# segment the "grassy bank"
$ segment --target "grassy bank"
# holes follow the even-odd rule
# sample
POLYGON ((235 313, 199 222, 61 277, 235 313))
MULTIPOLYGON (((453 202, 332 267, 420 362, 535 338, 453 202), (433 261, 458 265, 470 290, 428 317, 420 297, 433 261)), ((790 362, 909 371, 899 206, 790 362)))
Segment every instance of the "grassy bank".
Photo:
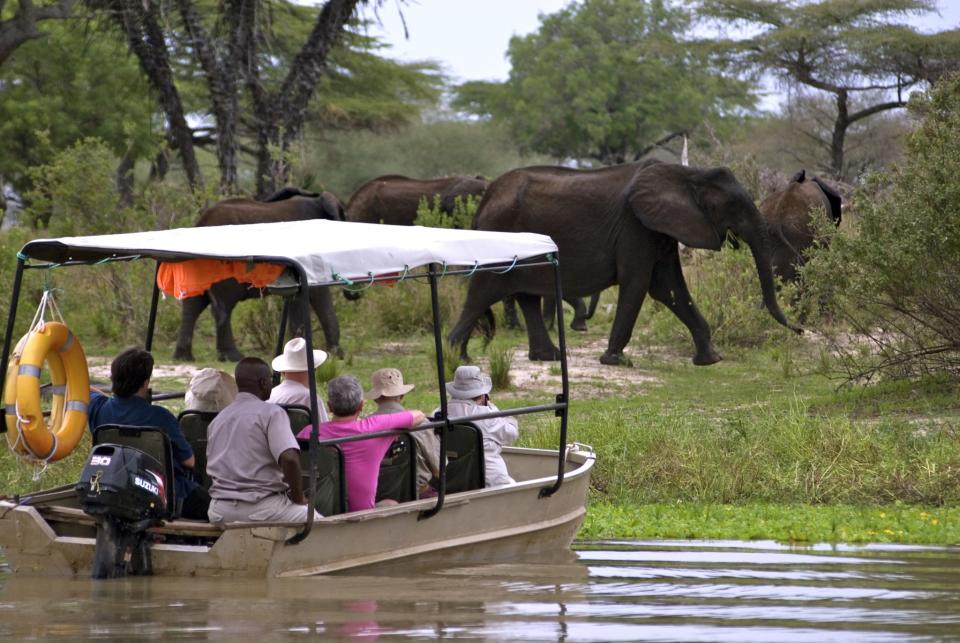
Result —
MULTIPOLYGON (((691 365, 692 346, 684 329, 665 311, 646 308, 628 349, 633 367, 602 367, 597 360, 605 345, 613 313, 602 305, 588 333, 568 333, 573 381, 569 439, 593 445, 599 457, 592 481, 590 513, 581 533, 584 538, 767 538, 796 541, 874 541, 960 543, 960 515, 954 508, 960 499, 960 397, 955 383, 947 380, 884 384, 865 388, 845 388, 827 377, 826 357, 813 332, 797 337, 773 325, 758 322, 758 336, 748 344, 717 341, 725 360, 708 368, 691 365)), ((402 284, 395 288, 372 289, 359 304, 337 299, 347 357, 325 367, 322 378, 349 371, 366 383, 373 369, 396 366, 418 387, 407 398, 408 407, 431 411, 438 405, 432 338, 427 333, 427 297, 422 286, 402 284)), ((486 351, 476 339, 471 345, 471 355, 488 369, 492 359, 510 362, 511 386, 493 394, 502 408, 552 399, 558 389, 559 369, 555 364, 528 362, 524 334, 503 331, 486 351)), ((32 468, 16 463, 7 451, 0 458, 0 492, 24 492, 74 480, 83 462, 84 448, 34 481, 32 468)), ((268 357, 273 319, 263 301, 242 303, 235 322, 247 353, 268 357)), ((521 445, 555 447, 559 420, 550 416, 522 418, 521 445)), ((232 365, 213 362, 211 329, 207 317, 196 338, 199 366, 213 365, 232 371, 232 365)), ((116 350, 116 343, 82 335, 88 354, 106 358, 116 350)), ((157 373, 155 390, 183 389, 187 378, 157 373)), ((459 289, 445 284, 445 318, 450 319, 458 309, 459 289)), ((168 363, 173 344, 161 340, 156 352, 160 366, 168 363)), ((176 319, 176 302, 162 302, 163 319, 176 319)), ((166 323, 160 333, 170 335, 175 324, 166 323)))

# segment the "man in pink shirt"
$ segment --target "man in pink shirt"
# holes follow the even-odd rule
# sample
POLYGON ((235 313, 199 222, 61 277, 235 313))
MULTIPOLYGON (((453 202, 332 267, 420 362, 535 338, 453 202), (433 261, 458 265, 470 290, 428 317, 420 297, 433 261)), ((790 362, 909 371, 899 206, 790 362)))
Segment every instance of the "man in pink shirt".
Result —
MULTIPOLYGON (((322 440, 397 429, 408 429, 425 421, 425 414, 420 411, 403 411, 398 413, 371 416, 360 420, 364 399, 363 390, 358 380, 352 376, 344 375, 332 379, 328 385, 327 405, 334 419, 319 425, 319 438, 322 440)), ((356 511, 374 508, 380 463, 395 438, 387 436, 339 444, 344 456, 348 511, 356 511)), ((301 430, 297 438, 308 439, 312 427, 308 426, 301 430)))

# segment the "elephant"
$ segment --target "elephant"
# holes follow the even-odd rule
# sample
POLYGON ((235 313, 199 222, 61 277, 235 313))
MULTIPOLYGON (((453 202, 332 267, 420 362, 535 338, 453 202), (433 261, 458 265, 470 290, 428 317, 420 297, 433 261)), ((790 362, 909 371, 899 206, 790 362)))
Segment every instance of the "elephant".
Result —
MULTIPOLYGON (((263 201, 241 198, 231 198, 215 203, 204 209, 195 226, 234 225, 320 219, 343 221, 345 217, 343 204, 330 192, 315 193, 303 191, 297 188, 284 188, 263 201)), ((174 358, 193 361, 192 341, 195 325, 200 314, 210 305, 216 324, 216 343, 218 358, 224 361, 239 361, 243 356, 236 346, 231 323, 232 312, 238 301, 262 295, 260 290, 230 279, 214 283, 205 294, 184 299, 182 303, 182 316, 174 358)), ((327 351, 342 356, 339 344, 339 324, 328 287, 311 287, 309 294, 310 303, 323 326, 327 351)), ((291 331, 294 336, 302 334, 304 326, 310 320, 305 320, 297 306, 293 306, 290 313, 291 331)))
MULTIPOLYGON (((609 365, 630 364, 623 351, 631 335, 646 293, 664 304, 689 328, 695 345, 694 365, 709 365, 722 359, 712 344, 710 329, 691 298, 681 270, 678 242, 692 247, 719 250, 730 234, 732 243, 745 242, 752 250, 765 306, 775 320, 798 333, 800 329, 788 322, 777 301, 764 222, 751 196, 727 168, 693 168, 675 164, 639 162, 588 170, 548 166, 522 167, 503 174, 490 184, 475 215, 475 227, 481 230, 542 233, 551 237, 559 248, 560 274, 564 296, 585 297, 618 283, 619 289, 617 307, 608 345, 599 361, 609 365)), ((557 360, 561 354, 548 335, 539 303, 541 298, 554 292, 553 269, 544 266, 513 270, 505 274, 477 273, 471 279, 463 309, 447 340, 460 347, 464 360, 471 329, 487 308, 510 293, 516 295, 526 322, 530 360, 557 360)))
POLYGON ((787 186, 765 198, 759 207, 767 229, 771 244, 771 262, 775 274, 786 282, 797 281, 799 268, 804 262, 803 252, 812 245, 815 239, 811 223, 817 208, 822 208, 824 213, 839 227, 841 220, 842 198, 838 192, 818 177, 807 178, 802 170, 793 176, 787 186))
POLYGON ((351 197, 346 207, 347 221, 367 223, 384 223, 392 225, 413 225, 417 215, 417 210, 422 198, 426 198, 431 204, 435 194, 440 196, 440 209, 448 214, 453 211, 456 198, 469 196, 480 197, 484 192, 489 182, 482 177, 455 176, 428 180, 414 179, 398 175, 386 175, 372 179, 357 189, 351 197))

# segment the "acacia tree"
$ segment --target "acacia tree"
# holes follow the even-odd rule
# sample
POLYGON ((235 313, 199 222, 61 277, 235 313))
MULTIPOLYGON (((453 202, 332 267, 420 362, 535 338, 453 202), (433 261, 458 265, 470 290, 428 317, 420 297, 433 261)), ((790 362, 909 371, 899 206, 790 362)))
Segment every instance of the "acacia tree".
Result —
POLYGON ((744 83, 711 71, 701 54, 680 40, 690 23, 689 14, 660 0, 584 0, 543 18, 539 29, 530 35, 512 38, 507 52, 512 67, 506 83, 467 83, 459 88, 454 107, 508 122, 523 148, 558 158, 590 159, 606 165, 636 158, 664 135, 691 129, 707 119, 753 103, 744 83))
POLYGON ((878 113, 907 106, 909 89, 931 83, 960 62, 960 30, 926 35, 896 22, 909 15, 933 11, 936 7, 931 0, 872 0, 868 3, 843 0, 700 0, 697 13, 735 27, 746 27, 756 35, 737 39, 720 39, 708 43, 723 64, 754 79, 765 73, 771 73, 788 87, 802 94, 804 90, 831 94, 834 105, 833 124, 827 136, 817 136, 828 155, 825 171, 839 179, 850 180, 849 169, 845 164, 844 151, 848 130, 854 125, 878 113))
POLYGON ((4 63, 18 47, 31 40, 43 37, 45 33, 40 30, 38 23, 44 20, 69 18, 73 13, 74 0, 57 0, 37 5, 31 0, 18 0, 16 9, 11 18, 3 19, 5 6, 8 0, 0 0, 0 66, 4 63))

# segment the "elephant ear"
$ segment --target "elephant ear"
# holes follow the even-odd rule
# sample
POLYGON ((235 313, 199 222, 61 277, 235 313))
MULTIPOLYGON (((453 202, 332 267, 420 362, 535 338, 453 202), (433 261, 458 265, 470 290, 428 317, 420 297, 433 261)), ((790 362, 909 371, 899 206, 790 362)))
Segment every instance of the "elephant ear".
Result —
POLYGON ((722 244, 722 240, 695 199, 694 185, 678 174, 677 168, 686 169, 678 165, 658 164, 647 167, 636 173, 628 187, 626 198, 627 207, 638 220, 647 228, 667 235, 690 247, 719 250, 722 244))
POLYGON ((818 177, 814 177, 813 180, 821 189, 829 202, 831 211, 830 213, 835 225, 839 226, 841 222, 842 198, 840 194, 833 188, 827 184, 818 177))
POLYGON ((792 177, 788 183, 803 183, 805 180, 805 169, 802 169, 792 177))

